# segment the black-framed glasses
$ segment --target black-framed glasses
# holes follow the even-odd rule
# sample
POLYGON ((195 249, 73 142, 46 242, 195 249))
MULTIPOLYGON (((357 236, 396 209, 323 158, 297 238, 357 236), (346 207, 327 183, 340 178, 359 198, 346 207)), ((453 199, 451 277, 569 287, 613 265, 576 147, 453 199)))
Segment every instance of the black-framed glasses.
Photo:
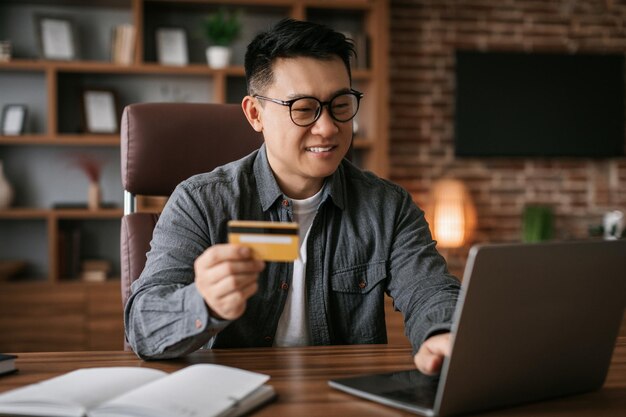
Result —
POLYGON ((330 115, 333 119, 339 122, 346 122, 354 118, 358 111, 361 98, 362 98, 364 93, 351 89, 349 91, 339 93, 327 101, 323 102, 314 97, 301 97, 286 101, 267 97, 259 95, 254 95, 255 98, 272 102, 280 105, 289 107, 290 117, 294 124, 301 127, 306 127, 311 125, 317 121, 320 117, 324 106, 327 107, 330 115))

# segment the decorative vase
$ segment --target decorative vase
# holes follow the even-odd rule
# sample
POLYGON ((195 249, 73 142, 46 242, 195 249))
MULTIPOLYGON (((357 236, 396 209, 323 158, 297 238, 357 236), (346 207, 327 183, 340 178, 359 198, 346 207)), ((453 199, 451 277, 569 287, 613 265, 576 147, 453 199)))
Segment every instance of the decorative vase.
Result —
POLYGON ((604 239, 608 240, 612 240, 621 239, 625 225, 624 213, 619 210, 613 210, 605 214, 603 220, 604 239))
POLYGON ((88 189, 88 196, 87 205, 89 210, 96 210, 100 208, 101 191, 100 186, 97 182, 90 182, 88 189))
POLYGON ((218 69, 227 67, 230 63, 232 51, 230 47, 222 46, 211 46, 206 49, 206 54, 208 65, 212 68, 218 69))
POLYGON ((9 208, 13 202, 14 192, 12 187, 4 175, 3 166, 2 161, 0 161, 0 210, 9 208))

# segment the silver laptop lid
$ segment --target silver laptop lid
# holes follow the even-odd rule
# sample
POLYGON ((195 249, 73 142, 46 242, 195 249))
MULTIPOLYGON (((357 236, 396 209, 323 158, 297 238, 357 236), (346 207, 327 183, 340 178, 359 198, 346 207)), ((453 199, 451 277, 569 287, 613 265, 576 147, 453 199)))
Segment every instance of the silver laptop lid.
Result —
POLYGON ((444 416, 500 407, 592 390, 600 387, 605 379, 626 303, 626 241, 584 241, 534 244, 479 245, 472 248, 465 271, 462 289, 453 328, 454 338, 451 358, 445 361, 435 406, 435 414, 444 416))

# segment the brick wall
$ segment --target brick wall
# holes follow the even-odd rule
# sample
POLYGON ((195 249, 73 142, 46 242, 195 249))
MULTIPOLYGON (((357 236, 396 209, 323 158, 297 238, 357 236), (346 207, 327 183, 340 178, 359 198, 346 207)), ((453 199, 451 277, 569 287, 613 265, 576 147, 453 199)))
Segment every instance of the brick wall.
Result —
MULTIPOLYGON (((509 51, 583 53, 624 53, 626 49, 626 1, 594 0, 391 0, 390 71, 390 178, 408 189, 418 204, 424 207, 432 181, 447 175, 461 179, 466 183, 476 203, 478 214, 477 241, 516 241, 521 239, 521 218, 524 205, 538 203, 552 206, 556 216, 555 232, 557 238, 586 238, 590 225, 600 224, 603 214, 610 209, 626 209, 626 158, 601 159, 545 158, 455 158, 453 146, 454 132, 454 49, 489 51, 509 51)), ((467 250, 448 252, 453 263, 461 262, 467 250)))

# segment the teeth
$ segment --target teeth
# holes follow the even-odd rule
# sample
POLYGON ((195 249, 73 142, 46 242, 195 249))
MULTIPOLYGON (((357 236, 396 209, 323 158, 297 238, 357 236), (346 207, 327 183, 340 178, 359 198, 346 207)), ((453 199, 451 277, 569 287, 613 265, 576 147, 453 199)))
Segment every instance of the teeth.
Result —
POLYGON ((308 150, 315 153, 324 152, 330 151, 332 148, 331 146, 327 147, 311 147, 306 149, 308 150))

